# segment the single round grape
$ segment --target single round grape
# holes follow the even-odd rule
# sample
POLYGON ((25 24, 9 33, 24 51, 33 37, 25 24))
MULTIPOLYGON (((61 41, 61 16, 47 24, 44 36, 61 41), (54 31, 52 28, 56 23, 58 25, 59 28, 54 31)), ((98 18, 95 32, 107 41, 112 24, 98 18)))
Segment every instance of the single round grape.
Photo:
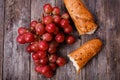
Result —
POLYGON ((42 74, 42 72, 43 66, 39 65, 38 65, 36 66, 35 67, 35 71, 42 74))
POLYGON ((58 15, 54 15, 53 18, 55 23, 59 24, 61 20, 61 17, 58 15))
POLYGON ((32 32, 28 32, 26 33, 25 34, 25 41, 28 43, 33 42, 35 39, 34 34, 30 33, 32 32))
POLYGON ((54 30, 53 34, 56 35, 61 32, 60 31, 59 27, 56 27, 55 32, 54 30))
POLYGON ((57 61, 56 62, 58 66, 64 66, 66 64, 66 60, 62 57, 58 57, 57 61))
POLYGON ((35 65, 41 65, 40 62, 40 60, 34 60, 35 65))
POLYGON ((38 54, 34 53, 32 55, 33 60, 39 60, 39 58, 38 54))
POLYGON ((53 72, 50 66, 46 65, 47 66, 42 67, 42 71, 41 71, 44 76, 48 78, 51 78, 53 76, 53 72))
POLYGON ((37 52, 39 49, 38 42, 33 42, 31 45, 31 50, 35 52, 37 52))
POLYGON ((38 22, 35 20, 34 20, 30 23, 30 27, 33 31, 34 30, 38 22))
POLYGON ((69 44, 73 44, 75 41, 75 37, 71 35, 70 35, 66 37, 66 43, 69 44))
POLYGON ((69 21, 66 19, 62 19, 60 22, 61 27, 64 28, 65 28, 69 25, 69 21))
POLYGON ((37 34, 41 35, 45 33, 45 28, 43 24, 42 23, 38 23, 35 28, 37 34))
POLYGON ((60 43, 64 42, 65 38, 64 34, 62 33, 60 33, 56 35, 55 40, 59 43, 60 43))
POLYGON ((55 15, 59 15, 60 13, 60 11, 59 7, 53 7, 53 9, 52 13, 55 15))
POLYGON ((48 63, 49 60, 48 57, 46 57, 41 59, 40 60, 40 64, 44 65, 48 63))
POLYGON ((57 26, 53 23, 46 25, 45 29, 46 29, 47 32, 52 33, 55 31, 56 27, 57 26))
POLYGON ((39 45, 38 43, 39 47, 39 49, 44 51, 48 49, 49 48, 49 44, 45 41, 39 41, 39 45))
POLYGON ((70 17, 68 13, 63 13, 61 17, 65 19, 69 19, 70 17))
POLYGON ((25 44, 26 43, 24 35, 18 35, 17 39, 16 37, 17 42, 21 44, 25 44))
POLYGON ((48 24, 52 23, 53 21, 53 17, 49 15, 48 16, 44 16, 43 19, 43 23, 47 25, 48 24))
POLYGON ((51 41, 53 38, 52 34, 48 33, 46 33, 42 35, 42 39, 46 41, 51 41))
POLYGON ((54 54, 57 50, 57 48, 55 47, 50 47, 49 46, 48 51, 50 54, 54 54))
POLYGON ((58 57, 58 56, 54 54, 55 55, 50 55, 49 58, 49 62, 55 63, 58 57))
POLYGON ((38 52, 37 50, 37 53, 40 59, 47 57, 47 53, 48 52, 44 51, 39 50, 38 52))
POLYGON ((49 63, 49 65, 54 72, 57 68, 57 64, 55 63, 49 63))
POLYGON ((31 45, 30 43, 26 48, 26 51, 30 53, 32 52, 31 45))
POLYGON ((18 32, 20 36, 21 35, 27 32, 27 29, 25 27, 22 27, 18 28, 18 32))
POLYGON ((73 30, 71 25, 68 25, 68 26, 64 28, 64 33, 67 33, 68 34, 72 32, 72 30, 73 30))
POLYGON ((52 13, 53 8, 52 7, 50 4, 45 4, 43 7, 45 13, 50 14, 48 13, 52 13))
POLYGON ((41 67, 42 69, 41 68, 41 72, 44 76, 47 72, 50 72, 52 70, 50 66, 46 65, 41 67))

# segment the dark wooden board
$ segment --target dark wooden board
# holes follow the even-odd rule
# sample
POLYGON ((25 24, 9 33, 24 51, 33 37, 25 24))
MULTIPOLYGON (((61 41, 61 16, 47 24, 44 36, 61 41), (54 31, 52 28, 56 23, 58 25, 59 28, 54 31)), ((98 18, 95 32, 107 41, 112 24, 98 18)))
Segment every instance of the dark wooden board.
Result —
POLYGON ((0 0, 0 19, 1 17, 0 21, 0 25, 1 23, 0 28, 0 80, 2 80, 2 75, 3 71, 2 73, 3 67, 3 55, 4 49, 3 51, 4 47, 3 49, 4 45, 4 0, 0 0))
POLYGON ((23 26, 29 27, 28 26, 30 22, 30 10, 31 12, 30 4, 30 0, 5 0, 5 20, 4 29, 5 27, 4 32, 4 52, 3 73, 3 80, 29 80, 30 78, 30 56, 26 53, 25 48, 25 46, 21 45, 20 45, 16 42, 16 38, 18 34, 17 31, 18 27, 23 26))
POLYGON ((53 78, 49 79, 47 79, 44 77, 35 72, 34 69, 35 66, 31 57, 25 50, 26 45, 20 45, 16 42, 16 38, 18 34, 17 31, 18 27, 23 26, 24 26, 28 27, 30 22, 30 21, 38 19, 42 17, 43 11, 43 6, 45 3, 49 3, 53 6, 59 6, 62 11, 61 12, 61 13, 66 12, 66 10, 62 0, 0 0, 0 18, 1 16, 0 23, 0 39, 0 80, 120 80, 120 29, 119 27, 120 23, 120 0, 82 0, 83 2, 90 11, 94 16, 97 23, 99 27, 95 34, 91 35, 85 35, 81 36, 81 39, 78 38, 78 33, 73 24, 74 31, 72 33, 77 39, 74 45, 61 45, 61 47, 59 51, 60 52, 62 56, 66 57, 68 60, 67 54, 77 48, 84 43, 89 40, 95 38, 99 38, 103 41, 104 45, 102 51, 87 63, 87 65, 81 70, 79 74, 76 73, 75 69, 70 61, 64 66, 57 69, 56 74, 53 78))

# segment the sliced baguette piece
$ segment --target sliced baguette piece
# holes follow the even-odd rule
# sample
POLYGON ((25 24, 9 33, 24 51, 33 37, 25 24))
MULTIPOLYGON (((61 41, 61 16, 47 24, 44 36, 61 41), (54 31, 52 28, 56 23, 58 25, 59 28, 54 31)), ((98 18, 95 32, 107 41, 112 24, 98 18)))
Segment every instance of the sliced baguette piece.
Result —
POLYGON ((94 19, 92 15, 82 2, 81 0, 64 0, 64 3, 72 19, 74 23, 76 28, 78 31, 80 35, 87 34, 93 34, 97 28, 97 26, 95 22, 94 23, 94 19))
POLYGON ((102 46, 102 41, 99 39, 93 39, 87 42, 77 49, 73 51, 68 55, 69 59, 73 62, 73 64, 75 67, 77 72, 79 72, 82 67, 94 56, 99 52, 102 46))

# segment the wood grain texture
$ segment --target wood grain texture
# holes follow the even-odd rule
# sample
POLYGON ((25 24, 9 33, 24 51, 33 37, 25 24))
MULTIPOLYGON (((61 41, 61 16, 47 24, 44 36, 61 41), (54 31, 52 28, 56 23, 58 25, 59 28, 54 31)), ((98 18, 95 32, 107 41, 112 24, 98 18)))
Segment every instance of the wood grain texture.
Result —
POLYGON ((4 33, 5 31, 4 40, 4 55, 3 72, 3 80, 29 80, 30 76, 29 78, 30 72, 30 60, 29 62, 30 58, 28 54, 27 54, 25 50, 25 46, 21 45, 20 45, 16 42, 16 38, 18 34, 17 31, 18 27, 22 26, 26 26, 27 27, 29 25, 30 21, 30 0, 5 0, 5 26, 4 33))
MULTIPOLYGON (((40 19, 40 21, 43 15, 43 5, 46 3, 50 3, 50 1, 48 0, 31 0, 31 22, 32 20, 36 20, 40 19)), ((38 75, 36 71, 35 73, 35 65, 31 57, 31 73, 30 77, 31 79, 29 80, 39 80, 37 79, 41 80, 45 80, 47 79, 43 76, 39 74, 38 75)))
POLYGON ((4 0, 0 0, 0 19, 1 17, 0 21, 0 25, 1 23, 0 28, 0 80, 2 80, 2 75, 3 71, 2 73, 3 67, 3 57, 4 49, 3 51, 4 44, 4 40, 3 42, 4 38, 4 0))
POLYGON ((66 12, 67 12, 64 5, 63 0, 0 0, 0 18, 1 16, 0 22, 1 26, 0 27, 0 56, 0 80, 120 80, 120 29, 119 27, 120 23, 120 0, 82 0, 83 2, 93 15, 94 15, 96 23, 97 23, 99 28, 98 29, 93 35, 84 35, 79 39, 78 37, 79 35, 72 21, 71 24, 73 25, 73 29, 74 29, 72 34, 76 37, 76 42, 72 45, 62 45, 59 49, 58 53, 66 58, 69 62, 64 66, 57 69, 56 74, 53 78, 49 79, 47 79, 36 72, 35 72, 34 68, 35 66, 31 57, 30 56, 25 50, 26 44, 25 46, 21 45, 16 42, 16 38, 18 34, 17 31, 18 27, 23 26, 29 27, 30 20, 37 20, 42 17, 43 13, 43 6, 45 3, 49 3, 53 6, 58 6, 62 10, 61 13, 66 12), (77 48, 85 42, 96 37, 101 39, 102 40, 104 44, 103 48, 98 55, 97 55, 87 63, 85 67, 81 70, 79 74, 76 73, 75 69, 72 64, 68 59, 67 54, 77 48), (5 15, 5 20, 4 18, 5 15))

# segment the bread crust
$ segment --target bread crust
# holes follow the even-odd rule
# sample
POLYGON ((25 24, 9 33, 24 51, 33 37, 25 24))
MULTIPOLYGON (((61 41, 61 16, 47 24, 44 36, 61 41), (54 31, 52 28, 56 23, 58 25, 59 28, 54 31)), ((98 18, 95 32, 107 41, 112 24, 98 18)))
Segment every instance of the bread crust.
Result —
POLYGON ((71 59, 72 59, 73 64, 76 64, 74 65, 77 69, 78 67, 77 72, 79 72, 82 67, 94 56, 99 52, 102 46, 102 41, 99 39, 93 39, 87 42, 77 49, 72 52, 67 56, 71 59))
POLYGON ((97 28, 97 26, 94 21, 94 19, 92 15, 82 2, 81 0, 64 0, 65 5, 74 23, 76 27, 76 28, 78 31, 80 35, 87 34, 93 30, 97 28))

